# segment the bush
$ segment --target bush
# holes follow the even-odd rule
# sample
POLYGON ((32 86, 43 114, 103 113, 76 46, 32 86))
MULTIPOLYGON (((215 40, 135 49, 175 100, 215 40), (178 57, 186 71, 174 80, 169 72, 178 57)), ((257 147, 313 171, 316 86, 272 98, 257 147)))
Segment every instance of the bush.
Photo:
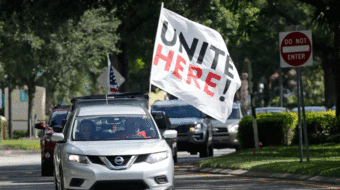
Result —
MULTIPOLYGON (((335 126, 336 122, 335 111, 330 111, 326 112, 305 112, 306 119, 305 117, 305 119, 307 130, 309 144, 317 144, 336 141, 336 133, 337 129, 335 126)), ((298 144, 299 140, 299 130, 297 125, 295 135, 293 141, 294 144, 298 144)), ((302 128, 303 127, 303 118, 301 116, 301 122, 302 120, 301 126, 302 128)), ((303 128, 302 129, 302 133, 303 132, 303 128)))
POLYGON ((27 131, 25 130, 13 130, 13 139, 17 139, 25 137, 27 137, 27 131))
MULTIPOLYGON (((269 146, 286 144, 290 144, 294 136, 293 132, 297 124, 297 114, 293 112, 286 112, 282 113, 265 113, 257 114, 257 124, 259 140, 263 146, 269 146)), ((252 116, 246 116, 242 118, 239 124, 238 132, 237 137, 239 141, 241 149, 254 148, 254 138, 252 122, 252 116)))

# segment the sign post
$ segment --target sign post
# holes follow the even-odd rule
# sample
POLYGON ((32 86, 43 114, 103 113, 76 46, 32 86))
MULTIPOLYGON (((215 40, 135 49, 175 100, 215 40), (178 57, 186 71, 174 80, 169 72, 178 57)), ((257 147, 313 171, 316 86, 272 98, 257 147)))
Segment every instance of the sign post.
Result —
MULTIPOLYGON (((299 134, 300 156, 300 162, 302 162, 302 130, 301 123, 300 104, 300 100, 302 104, 303 119, 304 135, 306 147, 306 153, 307 161, 309 161, 308 139, 306 126, 305 121, 305 114, 303 96, 303 91, 302 84, 300 67, 305 66, 311 66, 313 63, 312 40, 312 35, 310 30, 305 30, 301 31, 283 32, 279 33, 280 45, 280 59, 281 67, 297 67, 297 88, 298 106, 299 134), (301 100, 299 99, 301 95, 301 100)), ((296 25, 295 28, 296 31, 296 25)))

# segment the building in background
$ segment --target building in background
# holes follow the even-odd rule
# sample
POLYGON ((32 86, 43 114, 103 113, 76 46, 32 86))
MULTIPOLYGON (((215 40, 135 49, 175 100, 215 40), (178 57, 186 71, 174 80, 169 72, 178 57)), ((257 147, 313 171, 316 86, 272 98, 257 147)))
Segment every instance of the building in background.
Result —
MULTIPOLYGON (((20 89, 14 89, 12 92, 12 112, 13 130, 27 130, 28 110, 28 94, 24 90, 28 91, 26 85, 24 88, 20 89)), ((46 92, 44 87, 38 87, 37 85, 34 100, 33 110, 32 115, 33 116, 32 121, 32 128, 34 125, 34 120, 36 117, 36 122, 43 122, 45 119, 45 108, 46 96, 46 92)), ((8 88, 5 88, 5 95, 6 99, 5 104, 5 116, 6 120, 8 120, 9 114, 8 107, 8 88)))

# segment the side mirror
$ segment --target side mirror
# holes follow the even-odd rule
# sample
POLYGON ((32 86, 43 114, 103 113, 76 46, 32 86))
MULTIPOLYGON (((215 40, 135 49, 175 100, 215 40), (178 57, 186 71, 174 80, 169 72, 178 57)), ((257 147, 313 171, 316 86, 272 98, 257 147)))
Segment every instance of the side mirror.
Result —
POLYGON ((67 121, 67 119, 63 119, 62 122, 61 126, 64 127, 67 121))
POLYGON ((177 131, 175 130, 165 130, 163 134, 163 138, 166 139, 170 139, 177 138, 177 131))
POLYGON ((54 126, 53 127, 53 131, 58 133, 62 132, 63 129, 62 126, 58 125, 54 126))
POLYGON ((61 133, 53 133, 51 137, 52 142, 59 142, 64 141, 64 135, 61 133))
POLYGON ((36 129, 45 129, 45 125, 44 122, 40 122, 42 123, 36 123, 35 126, 36 129))

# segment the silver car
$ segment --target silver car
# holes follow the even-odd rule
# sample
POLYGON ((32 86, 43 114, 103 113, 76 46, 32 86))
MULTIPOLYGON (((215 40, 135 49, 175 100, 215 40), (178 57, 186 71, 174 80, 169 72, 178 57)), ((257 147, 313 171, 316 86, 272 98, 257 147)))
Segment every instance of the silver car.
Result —
POLYGON ((165 139, 172 138, 176 138, 178 132, 174 130, 168 130, 164 132, 162 137, 153 119, 148 111, 144 108, 137 106, 128 106, 106 105, 104 106, 90 106, 78 108, 74 110, 69 117, 63 132, 53 134, 51 138, 56 144, 54 155, 54 167, 55 189, 89 189, 93 190, 112 189, 174 189, 174 162, 172 156, 171 150, 165 139))

